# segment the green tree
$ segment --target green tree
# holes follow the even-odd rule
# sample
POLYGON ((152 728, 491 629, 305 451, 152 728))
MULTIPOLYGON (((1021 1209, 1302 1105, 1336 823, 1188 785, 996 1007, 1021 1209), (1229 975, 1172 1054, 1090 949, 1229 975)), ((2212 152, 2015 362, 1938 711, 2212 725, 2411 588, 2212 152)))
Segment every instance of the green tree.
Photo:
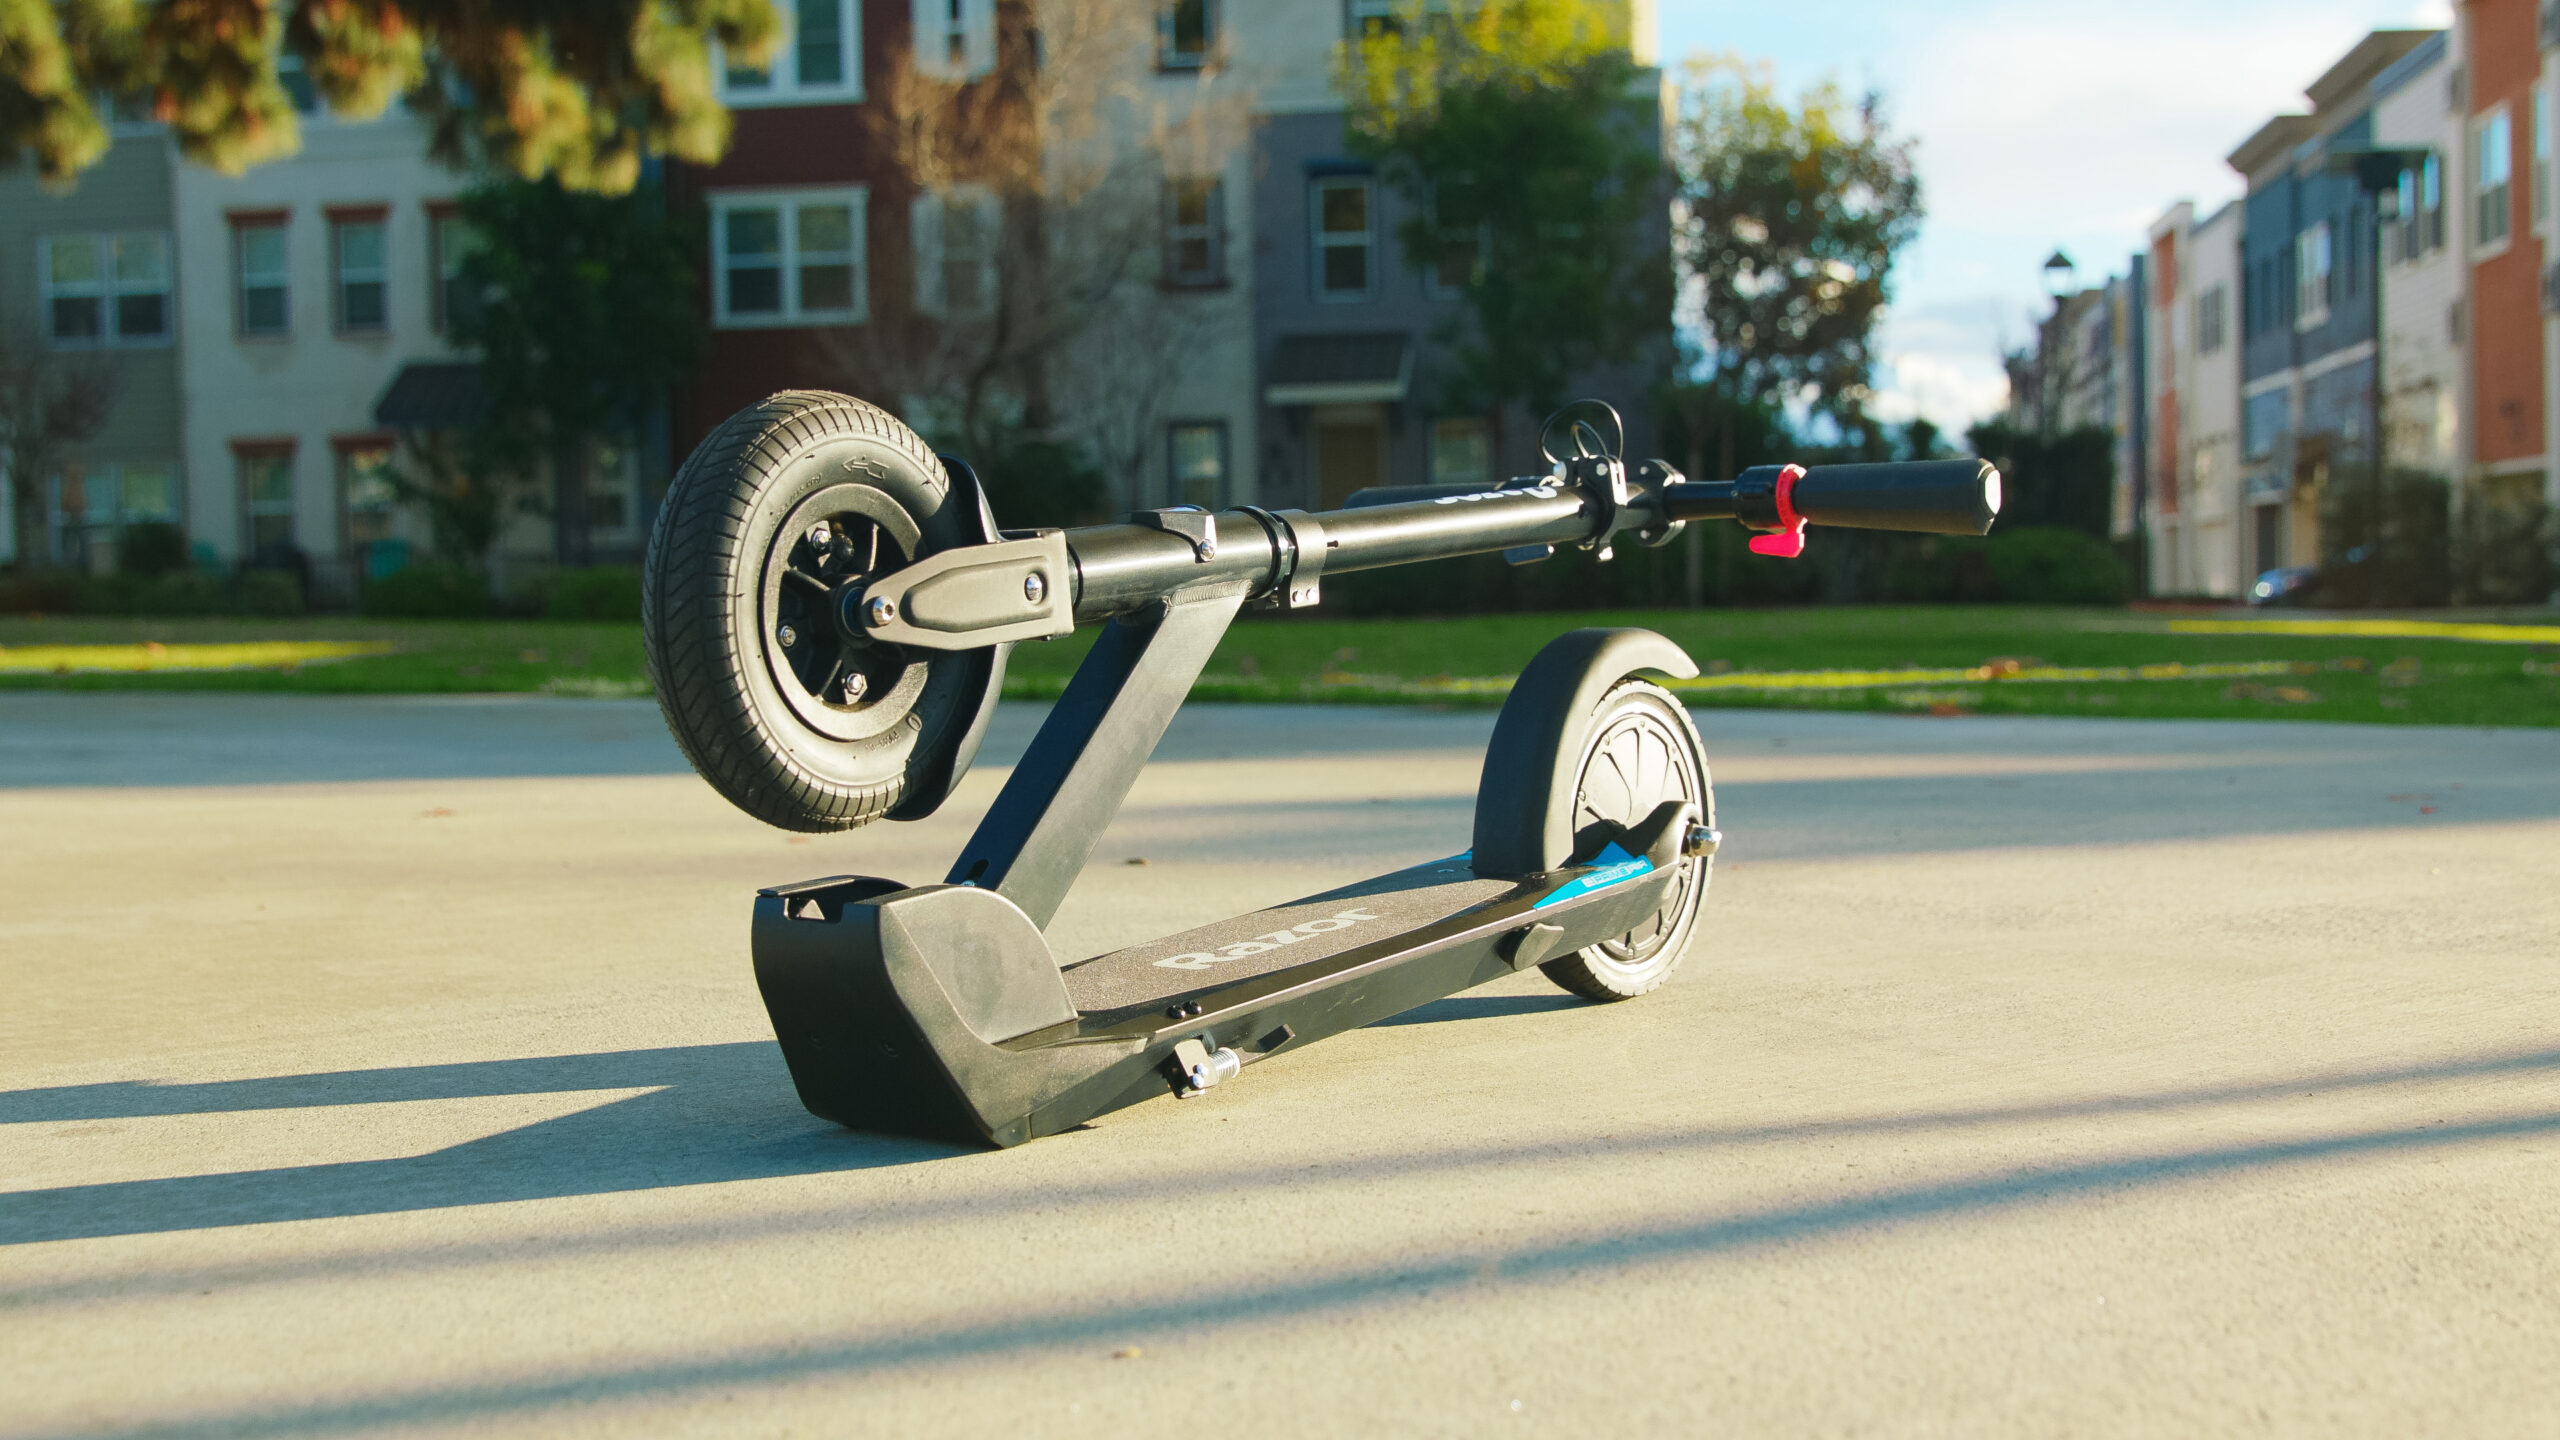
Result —
POLYGON ((336 115, 368 118, 403 96, 433 123, 440 156, 530 178, 551 176, 576 189, 621 192, 635 184, 647 151, 708 163, 726 149, 730 119, 712 91, 712 44, 740 63, 762 63, 780 36, 779 18, 768 0, 158 0, 0 0, 0 165, 32 162, 48 181, 65 184, 106 152, 111 131, 98 97, 117 96, 167 124, 186 158, 227 173, 295 152, 300 136, 282 62, 290 59, 336 115))
POLYGON ((691 366, 702 339, 694 230, 673 223, 654 184, 614 197, 572 192, 556 181, 515 181, 478 188, 462 198, 461 213, 477 241, 461 272, 478 303, 456 308, 456 339, 480 352, 482 404, 466 449, 522 475, 550 462, 556 560, 570 566, 588 563, 586 475, 598 445, 633 446, 646 419, 691 366))
POLYGON ((2002 531, 2034 527, 2068 528, 2102 541, 2110 536, 2116 437, 2102 426, 2084 426, 2051 434, 1993 419, 1970 428, 1967 436, 1975 454, 1992 461, 2003 475, 2002 531))
POLYGON ((1696 307, 1695 403, 1748 406, 1773 400, 1804 404, 1864 436, 1875 322, 1889 300, 1891 271, 1900 249, 1916 236, 1924 210, 1910 142, 1891 135, 1875 93, 1854 99, 1830 83, 1804 92, 1792 106, 1778 94, 1767 69, 1726 57, 1693 61, 1686 72, 1672 138, 1677 190, 1676 246, 1686 302, 1696 307))
POLYGON ((1498 430, 1504 408, 1515 401, 1542 415, 1562 402, 1574 377, 1608 361, 1624 361, 1669 326, 1670 272, 1658 229, 1664 189, 1651 105, 1637 86, 1624 28, 1625 8, 1576 0, 1491 0, 1460 10, 1408 0, 1393 17, 1343 48, 1337 80, 1351 98, 1350 141, 1408 201, 1413 216, 1398 237, 1412 263, 1464 288, 1472 323, 1450 337, 1455 369, 1446 379, 1449 403, 1488 414, 1498 430))

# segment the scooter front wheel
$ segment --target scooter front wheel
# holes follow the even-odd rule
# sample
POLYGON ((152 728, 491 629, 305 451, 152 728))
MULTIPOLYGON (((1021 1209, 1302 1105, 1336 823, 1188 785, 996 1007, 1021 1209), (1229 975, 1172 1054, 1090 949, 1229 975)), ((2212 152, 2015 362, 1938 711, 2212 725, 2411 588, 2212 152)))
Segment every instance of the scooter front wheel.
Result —
POLYGON ((959 495, 930 447, 896 418, 858 399, 824 392, 784 392, 733 415, 699 445, 672 483, 651 536, 643 583, 643 636, 649 674, 669 727, 694 768, 727 799, 770 825, 811 833, 849 828, 890 814, 913 789, 932 787, 931 770, 950 730, 970 724, 984 679, 984 659, 874 644, 839 612, 864 581, 970 539, 977 496, 959 495))
MULTIPOLYGON (((1685 709, 1672 694, 1646 681, 1631 678, 1610 689, 1599 704, 1583 752, 1575 758, 1574 853, 1590 853, 1603 837, 1639 823, 1666 801, 1688 800, 1703 824, 1714 825, 1713 795, 1702 743, 1685 709)), ((1680 872, 1667 888, 1657 911, 1625 934, 1540 966, 1562 988, 1595 1001, 1628 1000, 1658 987, 1678 965, 1691 942, 1712 863, 1712 854, 1679 860, 1680 872)))

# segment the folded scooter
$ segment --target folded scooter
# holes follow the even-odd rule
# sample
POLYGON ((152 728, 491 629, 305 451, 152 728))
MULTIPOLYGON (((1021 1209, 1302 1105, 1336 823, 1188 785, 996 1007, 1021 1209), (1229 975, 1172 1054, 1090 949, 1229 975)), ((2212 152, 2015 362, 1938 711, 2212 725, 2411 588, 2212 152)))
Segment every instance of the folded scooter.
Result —
POLYGON ((852 1128, 1009 1146, 1158 1095, 1197 1096, 1261 1060, 1532 966, 1591 1000, 1627 1000, 1659 985, 1688 947, 1719 840, 1706 759, 1684 707, 1648 676, 1693 677, 1693 661, 1664 637, 1639 629, 1577 629, 1543 648, 1508 695, 1486 754, 1468 849, 1449 857, 1096 957, 1058 956, 1043 932, 1227 627, 1243 607, 1308 608, 1328 575, 1493 551, 1525 564, 1566 545, 1665 544, 1689 521, 1737 519, 1760 554, 1800 554, 1807 525, 1986 534, 2000 506, 2000 475, 1981 460, 1753 469, 1730 481, 1690 482, 1662 461, 1624 462, 1605 406, 1571 406, 1541 437, 1552 470, 1495 487, 1425 486, 1364 491, 1339 511, 1166 508, 1074 530, 998 531, 976 476, 878 408, 842 395, 791 391, 737 414, 702 442, 671 485, 649 543, 642 612, 649 671, 670 729, 702 777, 750 815, 790 830, 829 831, 932 814, 979 750, 1013 645, 1095 624, 1102 633, 940 884, 843 875, 760 891, 751 934, 756 976, 797 1090, 809 1110, 852 1128))

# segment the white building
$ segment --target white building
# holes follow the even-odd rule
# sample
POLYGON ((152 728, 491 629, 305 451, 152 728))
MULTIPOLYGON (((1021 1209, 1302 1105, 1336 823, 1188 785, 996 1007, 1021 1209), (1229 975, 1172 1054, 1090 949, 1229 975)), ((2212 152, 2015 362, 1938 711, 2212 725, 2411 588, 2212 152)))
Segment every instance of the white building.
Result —
POLYGON ((2381 295, 2383 310, 2384 452, 2389 464, 2454 479, 2468 468, 2471 449, 2464 428, 2468 348, 2464 341, 2464 303, 2468 275, 2464 205, 2446 203, 2447 195, 2458 195, 2465 148, 2463 113, 2452 89, 2459 47, 2457 32, 2443 32, 2403 57, 2372 83, 2374 146, 2426 154, 2424 159, 2403 173, 2394 205, 2399 217, 2383 221, 2381 295))
POLYGON ((2147 320, 2151 440, 2146 452, 2156 478, 2148 493, 2152 593, 2237 597, 2248 583, 2239 517, 2239 369, 2235 325, 2241 287, 2239 256, 2240 209, 2235 201, 2198 223, 2192 203, 2181 202, 2151 228, 2150 313, 2147 320))

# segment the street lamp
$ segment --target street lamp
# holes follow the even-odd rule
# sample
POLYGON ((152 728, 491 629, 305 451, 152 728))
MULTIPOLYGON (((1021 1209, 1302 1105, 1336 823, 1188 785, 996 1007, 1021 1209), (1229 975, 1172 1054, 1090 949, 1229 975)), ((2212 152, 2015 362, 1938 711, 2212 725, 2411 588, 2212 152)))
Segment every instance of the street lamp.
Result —
POLYGON ((2065 295, 2076 289, 2076 266, 2064 251, 2058 248, 2042 266, 2043 287, 2048 298, 2057 302, 2065 295))

